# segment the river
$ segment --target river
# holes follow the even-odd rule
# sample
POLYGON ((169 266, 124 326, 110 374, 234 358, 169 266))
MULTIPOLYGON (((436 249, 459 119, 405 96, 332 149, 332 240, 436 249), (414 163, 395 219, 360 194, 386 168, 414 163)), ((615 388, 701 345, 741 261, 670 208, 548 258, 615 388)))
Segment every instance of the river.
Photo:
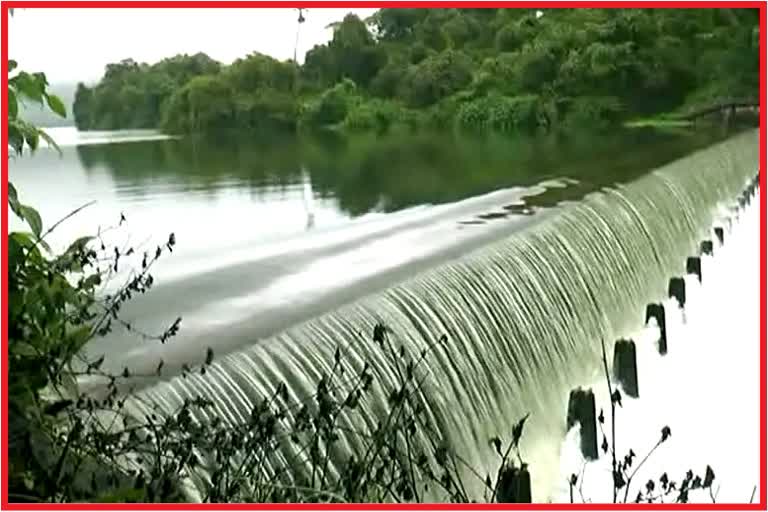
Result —
MULTIPOLYGON (((216 332, 218 354, 241 347, 287 326, 397 282, 435 264, 450 259, 535 219, 548 209, 605 186, 623 182, 722 138, 721 131, 691 132, 628 130, 598 136, 546 137, 497 136, 472 137, 449 134, 410 134, 346 138, 333 134, 300 138, 199 140, 169 139, 151 131, 79 132, 72 128, 53 128, 49 132, 61 147, 61 155, 48 148, 10 162, 9 175, 23 201, 38 208, 47 226, 90 201, 97 202, 63 223, 47 239, 54 248, 63 249, 68 241, 117 225, 122 213, 127 222, 104 236, 124 248, 135 247, 134 267, 138 267, 142 253, 164 243, 172 232, 178 243, 173 253, 161 258, 154 270, 155 289, 127 304, 123 317, 145 333, 159 333, 178 316, 183 317, 181 334, 171 345, 159 347, 121 329, 90 347, 96 353, 105 351, 113 369, 147 358, 145 352, 163 352, 166 359, 197 359, 210 343, 206 338, 216 332)), ((10 229, 20 226, 12 215, 10 229)))
MULTIPOLYGON (((487 440, 509 428, 511 419, 532 413, 523 446, 537 465, 533 497, 543 501, 558 493, 561 443, 566 434, 561 416, 570 388, 593 383, 600 377, 600 339, 612 340, 640 329, 644 304, 662 298, 669 277, 683 271, 683 263, 718 218, 717 208, 732 200, 757 169, 756 131, 736 135, 705 131, 619 130, 599 136, 461 136, 454 134, 411 134, 346 138, 335 135, 274 139, 165 139, 154 133, 52 133, 63 142, 61 155, 48 149, 10 163, 10 177, 23 201, 37 206, 48 223, 90 200, 99 200, 56 230, 50 242, 59 249, 70 239, 127 220, 120 228, 104 235, 123 248, 135 247, 137 260, 173 233, 178 243, 154 270, 157 286, 130 302, 121 315, 135 329, 156 333, 181 316, 181 333, 165 345, 120 328, 86 348, 95 356, 105 353, 110 369, 152 373, 161 358, 165 363, 164 382, 146 388, 143 395, 170 415, 186 397, 209 396, 223 421, 236 422, 281 382, 296 399, 310 395, 321 372, 329 371, 337 344, 349 341, 351 364, 370 360, 378 383, 372 403, 384 402, 395 377, 392 368, 379 363, 372 344, 351 342, 381 320, 398 343, 417 353, 445 333, 447 347, 430 361, 429 407, 453 447, 482 474, 495 466, 487 440), (210 346, 217 356, 207 375, 171 378, 186 363, 200 362, 210 346)), ((276 463, 290 459, 290 446, 274 453, 276 463)), ((365 422, 375 421, 377 408, 360 410, 365 422)), ((353 452, 357 441, 350 437, 344 444, 353 452)))

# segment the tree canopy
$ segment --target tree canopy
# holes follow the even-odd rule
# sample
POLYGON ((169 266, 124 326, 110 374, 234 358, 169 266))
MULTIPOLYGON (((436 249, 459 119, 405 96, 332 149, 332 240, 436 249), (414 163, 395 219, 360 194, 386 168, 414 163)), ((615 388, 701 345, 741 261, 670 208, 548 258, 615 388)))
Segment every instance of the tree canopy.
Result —
POLYGON ((255 53, 224 66, 203 54, 176 56, 153 65, 139 64, 130 59, 108 65, 102 80, 95 87, 79 86, 74 107, 75 118, 80 129, 158 128, 177 133, 274 128, 295 129, 302 126, 331 125, 360 130, 385 129, 394 124, 503 129, 528 129, 576 126, 602 128, 626 119, 684 110, 727 98, 756 98, 759 87, 759 18, 757 9, 478 9, 382 9, 364 21, 351 13, 334 26, 333 39, 308 51, 303 66, 255 53))

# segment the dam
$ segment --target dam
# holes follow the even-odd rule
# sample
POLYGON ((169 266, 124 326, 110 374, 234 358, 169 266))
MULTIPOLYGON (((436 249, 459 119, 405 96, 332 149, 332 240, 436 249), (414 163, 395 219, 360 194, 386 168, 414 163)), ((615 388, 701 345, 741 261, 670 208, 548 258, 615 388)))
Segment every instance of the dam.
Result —
MULTIPOLYGON (((369 370, 373 383, 367 396, 355 409, 339 412, 340 439, 328 449, 328 478, 338 475, 351 455, 366 451, 366 442, 359 430, 371 430, 387 414, 393 389, 398 390, 399 367, 374 333, 385 337, 402 361, 423 358, 418 374, 423 379, 417 399, 446 442, 476 475, 494 474, 498 464, 491 438, 508 435, 515 421, 529 414, 520 446, 532 468, 533 501, 550 501, 559 484, 561 442, 567 434, 564 417, 569 390, 598 381, 602 375, 601 340, 611 349, 615 340, 641 329, 646 305, 666 297, 669 277, 686 274, 686 257, 698 254, 701 240, 708 237, 724 205, 731 204, 756 176, 758 165, 758 133, 747 131, 659 167, 630 182, 590 193, 581 200, 561 205, 543 217, 501 236, 477 238, 472 249, 364 296, 270 334, 218 357, 201 373, 195 370, 145 387, 130 407, 135 415, 172 414, 187 400, 203 397, 212 403, 194 419, 202 423, 216 420, 232 426, 247 422, 255 407, 268 396, 287 410, 315 395, 319 381, 344 369, 348 376, 369 370)), ((308 460, 291 440, 283 439, 261 465, 266 474, 289 466, 296 476, 307 471, 308 460)), ((190 497, 207 477, 203 470, 189 477, 190 497)), ((476 499, 482 499, 482 479, 465 491, 476 499)), ((295 419, 289 412, 280 427, 288 429, 295 419)), ((207 343, 216 350, 215 338, 207 343)))

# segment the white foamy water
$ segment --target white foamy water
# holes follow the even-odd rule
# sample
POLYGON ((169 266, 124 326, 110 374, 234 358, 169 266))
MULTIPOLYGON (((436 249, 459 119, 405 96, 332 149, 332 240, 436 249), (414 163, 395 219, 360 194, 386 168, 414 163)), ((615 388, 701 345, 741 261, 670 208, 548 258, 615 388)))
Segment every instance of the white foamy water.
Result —
MULTIPOLYGON (((146 414, 145 403, 156 403, 163 414, 173 413, 185 399, 204 395, 214 402, 214 414, 227 424, 236 424, 282 381, 292 398, 310 397, 322 372, 329 372, 339 340, 363 340, 349 346, 350 371, 370 360, 378 384, 366 405, 342 420, 354 425, 375 424, 389 391, 396 385, 396 375, 372 343, 366 343, 361 332, 371 332, 378 322, 386 324, 394 342, 417 354, 444 332, 444 348, 433 353, 429 363, 430 381, 422 391, 427 409, 436 419, 447 442, 481 474, 495 471, 499 465, 487 440, 497 435, 507 439, 515 420, 530 413, 521 449, 532 466, 533 497, 537 502, 557 498, 563 483, 561 461, 580 463, 561 442, 565 437, 565 410, 569 389, 600 381, 600 337, 611 341, 641 327, 645 304, 660 300, 668 278, 684 270, 684 264, 716 219, 714 206, 737 196, 755 172, 757 158, 756 131, 680 159, 629 184, 589 196, 584 201, 566 206, 557 214, 397 284, 263 339, 255 331, 256 321, 242 323, 241 331, 215 332, 216 350, 233 341, 244 347, 216 360, 205 375, 170 378, 144 389, 135 414, 146 414)), ((669 314, 669 356, 659 363, 647 364, 646 347, 654 348, 653 341, 635 335, 641 345, 641 399, 668 391, 666 412, 684 411, 698 423, 707 421, 712 393, 700 390, 703 370, 696 367, 700 358, 679 356, 684 339, 707 335, 716 341, 734 338, 736 330, 724 325, 721 332, 707 325, 687 334, 699 316, 713 317, 692 288, 686 327, 669 314), (653 382, 646 391, 644 378, 653 382)), ((300 472, 304 463, 294 464, 296 447, 287 442, 271 456, 272 467, 290 466, 300 472)), ((362 448, 360 438, 345 434, 343 447, 332 462, 334 468, 362 448)), ((663 416, 648 434, 654 439, 664 423, 670 423, 675 440, 687 427, 663 416)), ((722 298, 713 269, 719 262, 704 261, 705 282, 722 298)), ((739 235, 735 227, 725 242, 737 245, 739 235)), ((756 268, 738 260, 734 264, 754 275, 756 268)), ((165 364, 182 359, 169 348, 165 364)), ((642 420, 657 421, 646 409, 638 411, 642 420)), ((665 412, 660 399, 649 406, 654 412, 665 412)), ((721 366, 709 380, 723 381, 721 366)), ((726 259, 728 252, 717 249, 716 258, 726 259)), ((480 495, 481 483, 469 492, 480 495)), ((703 349, 692 342, 693 354, 703 349)), ((195 475, 196 486, 206 475, 195 475)), ((630 425, 648 426, 636 419, 630 425)), ((627 438, 641 446, 643 440, 627 438)), ((699 444, 690 449, 704 452, 699 444)))
MULTIPOLYGON (((760 502, 759 488, 760 466, 759 425, 760 421, 759 242, 760 191, 734 222, 730 232, 726 221, 720 223, 725 229, 724 246, 719 246, 714 235, 715 249, 713 257, 702 256, 702 284, 693 276, 687 276, 685 318, 672 299, 665 300, 668 337, 668 355, 660 356, 656 349, 658 328, 650 326, 631 336, 637 344, 639 399, 623 396, 623 407, 617 407, 617 457, 620 461, 630 448, 637 454, 636 465, 659 439, 662 427, 669 425, 672 435, 643 465, 632 482, 628 501, 633 501, 649 479, 656 480, 666 471, 671 479, 681 481, 688 469, 703 477, 708 463, 715 471, 713 494, 718 503, 760 502)), ((579 429, 577 425, 568 434, 562 446, 560 484, 551 501, 566 502, 570 500, 568 478, 573 473, 580 475, 574 501, 581 502, 580 487, 585 500, 593 502, 611 502, 612 496, 610 452, 585 465, 579 447, 579 429)), ((590 385, 596 394, 597 409, 604 408, 606 417, 604 428, 610 439, 610 408, 606 381, 598 380, 590 385)), ((712 502, 709 492, 696 491, 690 494, 691 502, 712 502)), ((536 460, 531 460, 535 472, 536 460)))

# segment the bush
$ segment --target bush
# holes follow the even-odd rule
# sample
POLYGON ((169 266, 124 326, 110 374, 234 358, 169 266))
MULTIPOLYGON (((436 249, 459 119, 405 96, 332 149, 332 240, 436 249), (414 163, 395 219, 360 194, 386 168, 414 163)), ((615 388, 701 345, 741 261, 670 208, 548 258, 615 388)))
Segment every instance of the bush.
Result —
POLYGON ((462 128, 505 130, 532 130, 541 124, 540 116, 542 111, 540 98, 534 95, 513 97, 509 97, 497 95, 492 95, 462 104, 457 113, 457 124, 462 128))
POLYGON ((344 123, 345 127, 354 131, 386 131, 391 125, 404 119, 406 114, 401 106, 391 101, 373 99, 368 101, 357 104, 349 111, 344 123))
POLYGON ((345 79, 323 93, 320 97, 306 105, 305 109, 301 114, 301 121, 305 124, 311 126, 323 126, 334 125, 342 122, 346 117, 351 107, 360 100, 356 95, 357 86, 351 80, 345 79))

